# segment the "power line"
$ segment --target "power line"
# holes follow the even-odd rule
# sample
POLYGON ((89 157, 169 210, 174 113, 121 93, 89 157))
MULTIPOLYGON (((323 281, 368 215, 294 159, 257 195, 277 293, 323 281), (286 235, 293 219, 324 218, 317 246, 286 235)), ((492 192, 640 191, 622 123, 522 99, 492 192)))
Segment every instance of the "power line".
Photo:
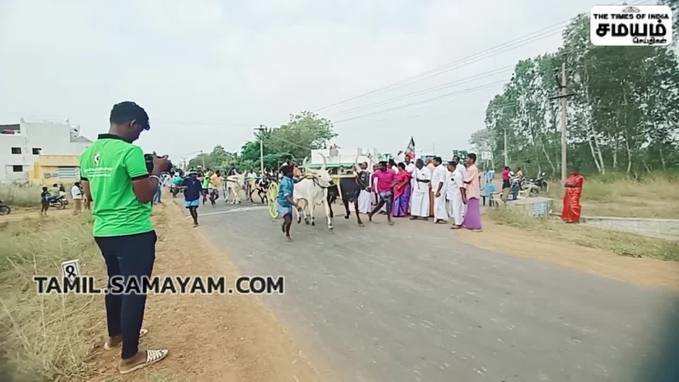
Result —
POLYGON ((538 40, 561 32, 561 28, 571 20, 568 19, 522 36, 517 38, 495 46, 458 59, 436 68, 421 73, 363 93, 344 99, 334 103, 317 108, 316 110, 320 111, 383 91, 401 87, 414 82, 442 74, 496 55, 519 47, 538 40))
POLYGON ((512 69, 513 65, 508 65, 503 67, 498 68, 466 77, 461 78, 438 85, 432 87, 411 92, 388 98, 374 103, 355 106, 350 108, 338 111, 337 113, 341 114, 364 108, 366 107, 379 106, 389 103, 393 101, 402 100, 409 97, 418 96, 437 91, 449 88, 453 88, 467 83, 485 76, 491 76, 503 73, 512 69))
MULTIPOLYGON (((317 112, 377 93, 406 86, 412 83, 443 74, 471 64, 523 46, 527 44, 562 32, 562 28, 571 22, 574 18, 568 18, 557 23, 547 26, 535 31, 478 52, 453 61, 441 66, 401 80, 392 83, 379 88, 362 93, 316 109, 317 112)), ((639 5, 645 2, 642 0, 629 5, 639 5)))
POLYGON ((474 87, 466 89, 462 89, 457 91, 451 92, 441 95, 427 99, 419 101, 384 109, 347 118, 339 120, 334 122, 334 124, 337 124, 377 114, 403 109, 409 107, 431 102, 453 95, 472 91, 479 90, 485 87, 494 85, 505 82, 501 80, 484 84, 474 87))

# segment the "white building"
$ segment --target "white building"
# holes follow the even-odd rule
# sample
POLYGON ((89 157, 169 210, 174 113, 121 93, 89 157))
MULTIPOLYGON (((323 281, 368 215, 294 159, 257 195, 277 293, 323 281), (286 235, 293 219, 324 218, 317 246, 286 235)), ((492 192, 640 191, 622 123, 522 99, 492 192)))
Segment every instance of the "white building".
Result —
POLYGON ((80 136, 80 127, 69 123, 47 122, 27 122, 22 119, 19 124, 0 125, 0 182, 15 182, 24 183, 28 181, 42 182, 50 178, 57 178, 61 180, 76 180, 78 176, 77 159, 84 149, 92 143, 89 139, 80 136), (44 160, 49 167, 41 168, 41 157, 48 160, 44 160))
POLYGON ((373 164, 381 160, 386 159, 384 155, 378 153, 375 149, 369 150, 361 148, 354 148, 350 149, 340 148, 334 145, 333 145, 326 149, 315 149, 311 150, 311 157, 307 165, 312 168, 317 168, 323 165, 325 155, 325 160, 326 166, 330 168, 341 167, 352 167, 355 163, 368 162, 370 169, 373 164))

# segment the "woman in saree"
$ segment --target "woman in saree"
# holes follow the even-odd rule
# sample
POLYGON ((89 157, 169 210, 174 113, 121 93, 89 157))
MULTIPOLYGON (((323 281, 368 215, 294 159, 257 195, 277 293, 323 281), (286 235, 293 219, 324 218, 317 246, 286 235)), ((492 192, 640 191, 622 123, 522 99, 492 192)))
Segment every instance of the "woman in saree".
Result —
POLYGON ((580 200, 584 182, 584 178, 577 169, 573 169, 568 178, 564 181, 565 191, 563 201, 562 220, 567 223, 578 223, 581 215, 581 207, 580 200))
POLYGON ((395 177, 394 194, 394 198, 392 210, 392 216, 397 217, 403 217, 408 215, 410 211, 409 210, 411 191, 410 180, 411 182, 411 174, 407 172, 405 164, 401 162, 397 164, 398 171, 395 177))

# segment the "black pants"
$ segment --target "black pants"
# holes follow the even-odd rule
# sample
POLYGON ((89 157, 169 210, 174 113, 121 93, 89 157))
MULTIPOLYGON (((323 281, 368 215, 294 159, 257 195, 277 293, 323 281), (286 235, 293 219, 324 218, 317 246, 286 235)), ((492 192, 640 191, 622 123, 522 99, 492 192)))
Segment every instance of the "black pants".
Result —
MULTIPOLYGON (((155 245, 157 237, 155 231, 125 236, 109 237, 94 237, 101 251, 105 261, 109 278, 113 276, 122 276, 126 281, 131 277, 140 277, 145 276, 150 277, 155 259, 155 245)), ((108 332, 110 337, 122 335, 122 358, 126 359, 135 355, 138 351, 139 333, 143 320, 146 298, 146 294, 136 294, 122 295, 107 294, 105 298, 108 332)))

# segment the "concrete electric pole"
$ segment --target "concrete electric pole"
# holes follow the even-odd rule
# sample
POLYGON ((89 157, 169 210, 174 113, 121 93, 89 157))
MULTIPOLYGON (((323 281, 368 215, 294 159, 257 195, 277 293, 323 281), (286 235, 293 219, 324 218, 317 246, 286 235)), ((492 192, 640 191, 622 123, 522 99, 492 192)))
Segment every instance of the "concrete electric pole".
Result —
POLYGON ((566 180, 567 174, 567 102, 566 87, 567 85, 566 78, 565 61, 561 67, 561 80, 559 88, 560 90, 560 94, 561 111, 560 116, 561 138, 561 178, 562 182, 566 180))
POLYGON ((259 138, 260 148, 260 176, 263 176, 264 172, 263 151, 263 134, 265 130, 265 129, 264 125, 260 125, 258 129, 257 127, 256 130, 260 132, 259 138))
POLYGON ((554 97, 549 98, 554 99, 558 98, 560 101, 560 119, 561 141, 561 181, 564 182, 567 176, 567 98, 574 95, 567 93, 567 89, 566 66, 564 61, 561 66, 560 74, 557 79, 559 91, 558 95, 554 97))

